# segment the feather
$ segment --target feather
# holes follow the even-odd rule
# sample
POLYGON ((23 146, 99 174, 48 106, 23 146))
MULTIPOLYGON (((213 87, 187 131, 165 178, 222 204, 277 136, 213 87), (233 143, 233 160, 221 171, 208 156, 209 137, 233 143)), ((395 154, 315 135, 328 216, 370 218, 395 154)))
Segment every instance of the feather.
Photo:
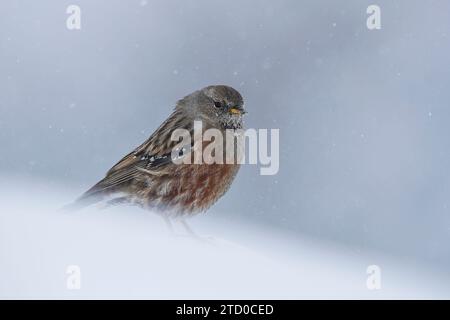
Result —
POLYGON ((167 174, 167 167, 172 165, 171 150, 179 143, 170 139, 173 130, 182 128, 192 132, 192 124, 187 121, 180 121, 186 118, 181 114, 182 110, 175 110, 163 124, 142 144, 124 157, 107 172, 106 176, 77 199, 73 204, 67 207, 80 208, 102 201, 110 195, 117 192, 121 192, 139 179, 142 181, 142 174, 149 176, 161 176, 167 174))

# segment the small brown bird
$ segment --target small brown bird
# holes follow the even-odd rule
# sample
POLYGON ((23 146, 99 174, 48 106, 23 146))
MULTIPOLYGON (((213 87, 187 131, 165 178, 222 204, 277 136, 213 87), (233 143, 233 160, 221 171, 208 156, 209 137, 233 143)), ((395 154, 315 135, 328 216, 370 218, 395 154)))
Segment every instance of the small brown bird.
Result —
MULTIPOLYGON (((100 202, 105 202, 110 205, 123 204, 131 204, 160 213, 165 217, 190 215, 204 211, 216 202, 229 188, 239 169, 239 163, 227 164, 214 163, 210 164, 203 163, 197 164, 178 164, 173 161, 172 151, 177 148, 178 141, 172 141, 171 136, 175 129, 186 129, 193 137, 194 127, 194 121, 202 121, 202 131, 213 128, 218 130, 225 136, 226 129, 242 129, 244 112, 242 95, 230 86, 220 85, 206 87, 189 95, 178 101, 173 112, 145 142, 123 158, 107 172, 106 176, 80 197, 72 206, 78 208, 100 202)), ((189 148, 182 148, 179 153, 183 157, 191 157, 197 144, 193 141, 189 148)), ((210 143, 202 141, 203 148, 210 143)), ((228 151, 224 147, 224 153, 228 151)))

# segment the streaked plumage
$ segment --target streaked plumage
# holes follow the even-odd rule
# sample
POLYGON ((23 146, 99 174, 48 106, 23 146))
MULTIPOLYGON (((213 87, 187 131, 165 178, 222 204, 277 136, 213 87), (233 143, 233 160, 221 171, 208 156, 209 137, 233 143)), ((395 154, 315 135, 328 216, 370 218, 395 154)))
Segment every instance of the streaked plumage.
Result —
POLYGON ((215 128, 223 132, 224 138, 226 129, 242 129, 243 100, 240 94, 233 88, 221 85, 207 87, 193 93, 179 100, 173 112, 145 142, 123 158, 107 172, 105 177, 80 197, 75 203, 74 207, 82 207, 106 200, 108 204, 132 204, 169 215, 177 215, 198 213, 207 209, 219 199, 229 188, 239 169, 239 164, 173 164, 171 156, 171 152, 178 142, 170 140, 173 130, 180 128, 188 130, 193 137, 194 120, 202 120, 204 129, 215 128), (240 112, 230 112, 231 108, 240 112))

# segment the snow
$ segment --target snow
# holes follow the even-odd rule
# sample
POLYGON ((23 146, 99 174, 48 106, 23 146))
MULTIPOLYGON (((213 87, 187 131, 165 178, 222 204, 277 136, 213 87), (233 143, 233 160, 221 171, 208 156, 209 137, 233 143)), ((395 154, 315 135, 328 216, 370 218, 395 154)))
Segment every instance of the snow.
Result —
POLYGON ((375 252, 360 252, 351 247, 340 246, 304 236, 295 236, 284 231, 258 226, 257 221, 227 220, 227 212, 215 212, 213 207, 206 215, 191 219, 190 224, 201 236, 202 240, 189 237, 175 224, 175 234, 169 232, 162 218, 136 208, 126 207, 101 210, 95 207, 68 214, 57 210, 78 195, 55 190, 65 190, 64 186, 50 187, 46 184, 23 180, 1 180, 0 191, 3 196, 0 208, 0 298, 115 298, 232 299, 357 298, 379 299, 386 298, 450 298, 447 276, 427 266, 398 259, 375 252), (381 273, 381 289, 369 290, 366 285, 368 277, 366 270, 372 265, 379 266, 381 273), (80 270, 80 290, 68 289, 66 270, 74 266, 80 270))

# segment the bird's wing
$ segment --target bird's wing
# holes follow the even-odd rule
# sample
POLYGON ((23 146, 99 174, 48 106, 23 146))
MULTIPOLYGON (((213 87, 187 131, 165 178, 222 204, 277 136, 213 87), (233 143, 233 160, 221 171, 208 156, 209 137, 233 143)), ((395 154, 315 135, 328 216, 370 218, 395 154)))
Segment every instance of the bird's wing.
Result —
MULTIPOLYGON (((158 176, 167 174, 172 164, 172 151, 180 141, 171 141, 171 135, 174 129, 186 129, 192 135, 192 122, 185 118, 176 109, 169 118, 142 144, 123 158, 108 171, 105 177, 81 196, 76 202, 89 200, 87 205, 99 201, 106 195, 112 192, 120 191, 121 187, 127 185, 132 181, 143 174, 153 175, 158 176)), ((186 151, 182 156, 189 156, 186 151)), ((183 150, 190 150, 190 147, 183 150)))
POLYGON ((149 138, 142 144, 123 158, 117 163, 107 172, 107 176, 124 168, 138 164, 142 158, 146 158, 150 159, 152 157, 161 158, 170 153, 172 149, 178 142, 171 140, 171 135, 174 129, 186 129, 190 132, 192 124, 184 118, 180 111, 176 110, 171 114, 149 138))

